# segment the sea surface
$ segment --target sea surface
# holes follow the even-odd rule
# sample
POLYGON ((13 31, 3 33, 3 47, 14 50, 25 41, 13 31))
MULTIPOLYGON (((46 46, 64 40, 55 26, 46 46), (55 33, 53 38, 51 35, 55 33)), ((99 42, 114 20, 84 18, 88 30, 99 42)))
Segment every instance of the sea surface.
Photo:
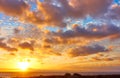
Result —
MULTIPOLYGON (((63 75, 66 73, 64 72, 0 72, 0 77, 6 78, 17 77, 30 77, 44 75, 42 76, 55 75, 63 75)), ((77 72, 78 74, 85 75, 116 75, 120 74, 120 72, 77 72)), ((72 72, 67 72, 72 74, 74 73, 72 72)))

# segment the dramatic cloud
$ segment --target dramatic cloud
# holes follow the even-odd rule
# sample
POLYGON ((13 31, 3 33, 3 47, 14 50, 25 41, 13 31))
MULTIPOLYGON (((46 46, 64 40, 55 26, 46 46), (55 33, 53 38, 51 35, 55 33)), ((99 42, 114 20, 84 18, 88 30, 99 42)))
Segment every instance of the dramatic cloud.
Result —
POLYGON ((84 18, 89 15, 91 16, 98 17, 98 15, 102 15, 107 12, 108 9, 112 2, 112 0, 90 0, 92 1, 86 0, 72 0, 66 1, 68 0, 62 0, 48 1, 39 2, 39 0, 36 1, 37 7, 36 11, 31 11, 29 8, 30 5, 26 4, 23 0, 1 0, 0 3, 0 11, 1 11, 8 15, 16 16, 20 18, 20 20, 25 21, 27 21, 31 23, 36 24, 39 26, 41 25, 48 26, 48 25, 50 26, 54 26, 65 27, 67 23, 66 23, 65 19, 70 18, 79 18, 84 17, 84 18), (52 3, 50 2, 55 2, 56 5, 55 5, 52 3), (22 17, 19 17, 20 16, 22 17))
POLYGON ((110 18, 115 19, 120 19, 120 14, 119 16, 120 12, 120 5, 116 4, 114 4, 110 7, 112 8, 108 11, 107 18, 112 19, 110 18))
POLYGON ((29 7, 23 0, 0 0, 0 11, 8 15, 15 16, 21 16, 24 12, 25 14, 26 9, 30 8, 29 7))
MULTIPOLYGON (((80 65, 82 68, 86 66, 92 66, 93 68, 93 63, 94 61, 94 66, 99 67, 95 64, 101 64, 99 65, 105 64, 110 65, 107 63, 111 63, 115 64, 117 63, 112 63, 119 59, 114 57, 119 56, 119 52, 120 27, 120 22, 119 24, 120 16, 120 5, 114 2, 116 1, 114 0, 0 0, 0 58, 8 58, 6 59, 14 58, 10 60, 12 60, 14 63, 13 59, 18 60, 24 59, 28 58, 37 60, 39 66, 30 65, 34 67, 39 67, 43 61, 44 64, 43 69, 44 67, 51 68, 53 68, 48 65, 56 67, 59 66, 64 66, 62 67, 69 65, 74 68, 78 65, 79 66, 76 67, 77 71, 80 65)), ((30 64, 32 64, 37 61, 32 60, 34 62, 30 64)), ((66 69, 70 69, 68 68, 66 67, 66 69)))
POLYGON ((70 44, 79 45, 85 45, 89 43, 89 40, 85 39, 75 38, 64 38, 54 35, 48 35, 52 37, 48 38, 43 38, 42 43, 44 44, 53 46, 54 45, 72 45, 70 44))
POLYGON ((105 52, 109 51, 109 50, 102 46, 98 45, 93 45, 95 46, 81 46, 76 48, 72 48, 68 49, 67 55, 71 57, 84 56, 97 53, 101 52, 105 52))
POLYGON ((51 1, 39 2, 38 0, 37 4, 38 10, 36 13, 30 13, 27 18, 32 18, 32 19, 28 19, 28 21, 31 21, 33 23, 43 24, 52 26, 56 26, 56 25, 60 27, 64 27, 66 26, 66 22, 64 20, 67 18, 79 18, 84 17, 84 18, 88 15, 96 17, 98 17, 98 15, 101 15, 105 13, 106 11, 107 13, 107 10, 112 2, 112 0, 99 0, 101 1, 95 0, 90 0, 92 1, 86 0, 69 0, 71 1, 63 0, 56 0, 56 3, 55 1, 51 1), (54 5, 50 2, 55 2, 56 5, 54 5), (59 4, 61 6, 58 6, 59 4), (35 20, 32 20, 33 18, 35 20), (58 5, 57 4, 58 2, 58 5), (29 17, 30 16, 32 17, 29 17))
POLYGON ((9 47, 7 43, 3 42, 4 39, 0 39, 0 48, 1 48, 8 51, 17 51, 17 48, 15 48, 10 46, 9 47))
POLYGON ((107 13, 107 10, 112 2, 112 0, 71 0, 65 3, 65 0, 64 1, 62 0, 61 1, 64 6, 64 9, 65 7, 69 16, 78 17, 76 18, 81 17, 86 17, 86 15, 95 16, 95 17, 99 15, 104 14, 106 11, 107 13))
POLYGON ((72 30, 68 30, 64 32, 59 32, 61 33, 57 32, 54 32, 53 34, 63 38, 63 39, 66 38, 73 38, 78 37, 87 39, 86 38, 92 39, 96 39, 109 38, 119 38, 120 36, 120 27, 115 26, 111 24, 106 25, 108 24, 104 24, 102 25, 91 25, 86 28, 78 26, 73 27, 73 29, 72 30))
POLYGON ((30 49, 28 50, 34 51, 34 46, 33 48, 34 44, 34 41, 30 41, 32 42, 24 42, 19 44, 19 48, 20 47, 24 49, 30 49))

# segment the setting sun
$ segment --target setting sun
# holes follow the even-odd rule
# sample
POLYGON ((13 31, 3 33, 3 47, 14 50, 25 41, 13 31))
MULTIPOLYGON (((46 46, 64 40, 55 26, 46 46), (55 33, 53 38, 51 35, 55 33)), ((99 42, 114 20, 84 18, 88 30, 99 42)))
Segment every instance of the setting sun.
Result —
MULTIPOLYGON (((66 77, 73 78, 78 76, 77 72, 81 75, 92 75, 111 74, 115 71, 115 74, 120 74, 120 0, 0 0, 0 78, 4 78, 8 77, 10 78, 27 78, 26 75, 30 78, 34 78, 34 76, 39 76, 46 75, 62 75, 62 74, 66 77), (10 74, 11 77, 7 75, 10 74), (4 74, 5 71, 6 77, 4 74), (13 73, 15 76, 13 77, 13 73), (18 77, 17 75, 18 72, 18 77)), ((50 77, 45 77, 48 78, 50 77)))
POLYGON ((23 71, 26 71, 29 67, 30 63, 29 65, 29 62, 18 62, 18 68, 23 71))

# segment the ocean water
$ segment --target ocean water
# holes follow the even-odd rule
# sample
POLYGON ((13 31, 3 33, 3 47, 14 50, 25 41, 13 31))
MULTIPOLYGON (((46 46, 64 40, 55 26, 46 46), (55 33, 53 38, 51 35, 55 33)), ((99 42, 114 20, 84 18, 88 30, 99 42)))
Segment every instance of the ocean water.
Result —
MULTIPOLYGON (((30 77, 44 75, 42 76, 51 75, 63 75, 66 73, 64 72, 0 72, 0 77, 5 78, 19 77, 30 77)), ((78 74, 85 75, 118 75, 119 74, 120 76, 120 72, 77 72, 78 74)), ((72 71, 71 74, 73 74, 72 71)))
POLYGON ((54 72, 1 72, 0 75, 0 77, 6 78, 17 77, 30 77, 44 75, 42 76, 51 75, 64 75, 64 73, 54 72))

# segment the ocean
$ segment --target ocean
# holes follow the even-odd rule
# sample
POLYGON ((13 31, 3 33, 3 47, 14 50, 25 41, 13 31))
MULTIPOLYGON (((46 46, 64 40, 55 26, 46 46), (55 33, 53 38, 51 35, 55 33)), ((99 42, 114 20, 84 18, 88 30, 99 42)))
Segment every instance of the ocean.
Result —
MULTIPOLYGON (((5 78, 19 77, 30 77, 44 75, 42 76, 55 75, 63 75, 66 73, 64 72, 0 72, 0 77, 5 78)), ((120 74, 120 72, 75 72, 82 75, 116 75, 120 74)), ((67 72, 72 74, 74 73, 72 72, 67 72)))

